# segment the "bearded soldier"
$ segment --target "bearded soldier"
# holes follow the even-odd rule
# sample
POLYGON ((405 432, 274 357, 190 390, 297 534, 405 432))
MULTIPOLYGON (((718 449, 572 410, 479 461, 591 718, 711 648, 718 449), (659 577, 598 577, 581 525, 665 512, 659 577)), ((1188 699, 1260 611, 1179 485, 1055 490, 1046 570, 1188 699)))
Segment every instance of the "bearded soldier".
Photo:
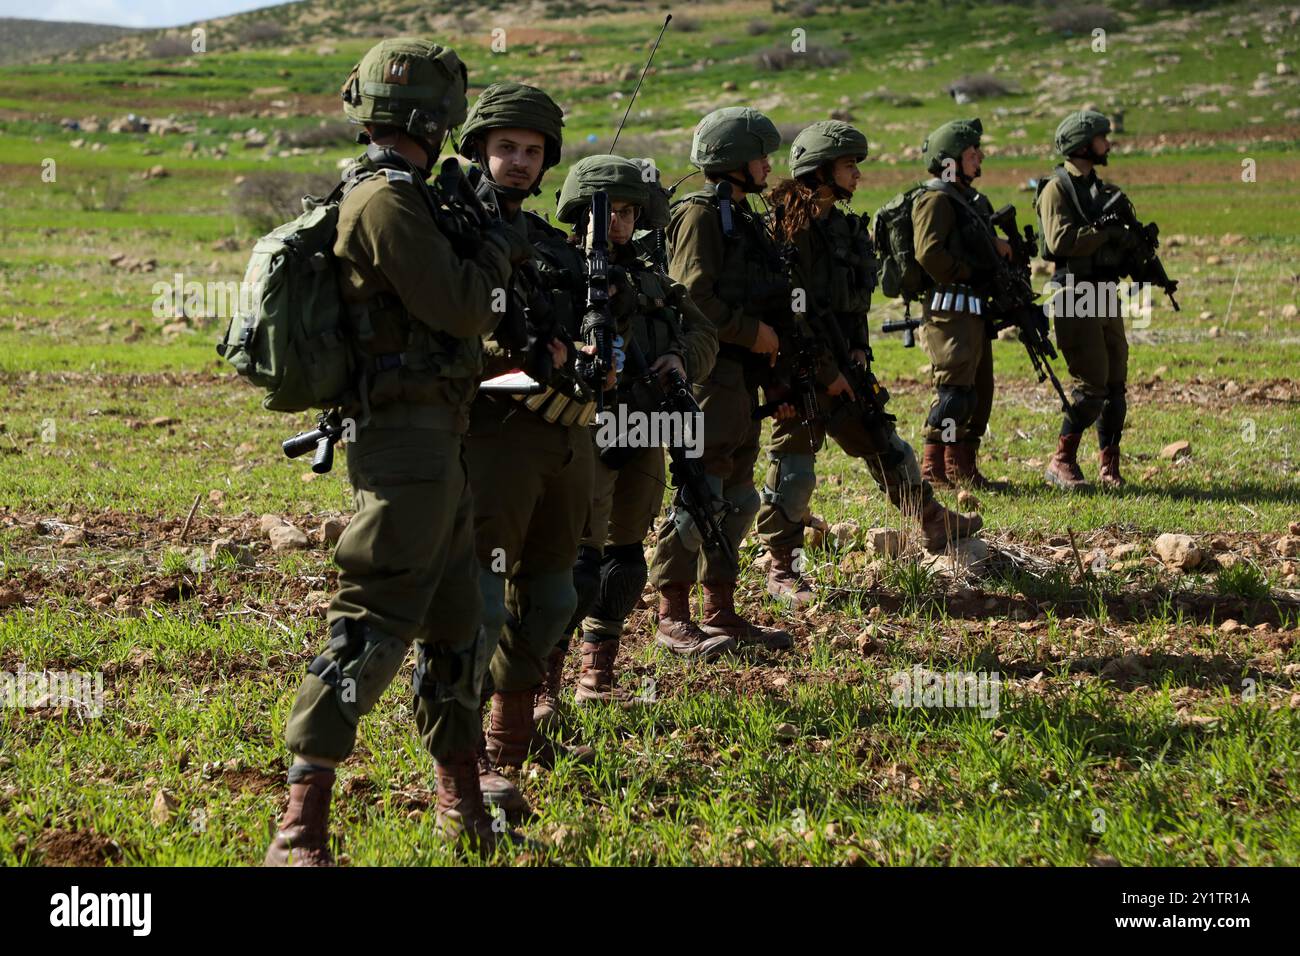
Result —
MULTIPOLYGON (((819 318, 811 335, 836 336, 836 342, 816 341, 820 352, 851 364, 858 385, 867 385, 871 357, 867 319, 876 276, 874 253, 864 220, 838 204, 851 200, 861 176, 858 164, 866 157, 868 146, 865 134, 844 122, 824 121, 812 124, 795 138, 790 150, 792 178, 784 181, 769 194, 777 242, 793 245, 796 275, 791 277, 819 318)), ((769 454, 770 463, 757 522, 758 536, 769 548, 768 592, 797 605, 811 601, 812 591, 796 564, 816 480, 814 462, 827 432, 851 456, 863 460, 873 478, 895 507, 919 518, 927 549, 942 550, 950 540, 976 532, 982 524, 978 516, 959 516, 938 504, 929 483, 922 480, 912 447, 897 435, 892 419, 864 401, 869 397, 857 394, 836 361, 831 359, 832 380, 817 395, 819 419, 810 426, 792 418, 775 422, 769 454)))
POLYGON ((754 419, 760 385, 766 381, 780 348, 777 327, 789 321, 789 293, 778 255, 757 212, 751 210, 747 197, 764 189, 771 167, 767 156, 780 145, 780 136, 770 119, 752 108, 730 107, 707 114, 695 129, 690 159, 704 174, 709 185, 674 204, 667 238, 671 276, 685 286, 695 304, 714 324, 720 341, 713 371, 695 389, 705 420, 703 462, 714 488, 725 502, 722 548, 703 548, 701 530, 682 507, 660 526, 650 577, 660 595, 657 643, 685 656, 713 657, 740 643, 779 649, 791 647, 793 638, 783 630, 758 626, 739 616, 734 605, 739 545, 761 506, 752 476, 759 451, 761 423, 754 419), (703 623, 698 627, 691 617, 690 592, 697 579, 704 591, 703 623))
POLYGON ((922 476, 937 487, 957 483, 985 490, 1005 490, 1007 483, 991 481, 981 474, 977 465, 978 448, 990 418, 994 393, 993 359, 987 318, 974 310, 986 290, 996 254, 1010 260, 1013 254, 1009 242, 993 235, 991 202, 972 187, 982 170, 981 121, 976 119, 946 122, 927 138, 921 151, 932 178, 915 201, 912 213, 915 258, 929 278, 924 292, 920 338, 931 361, 933 383, 936 393, 926 421, 922 476), (940 305, 934 306, 934 292, 939 291, 940 305))
MULTIPOLYGON (((481 394, 473 404, 467 450, 475 503, 475 533, 485 607, 505 607, 505 613, 495 619, 485 615, 484 626, 500 639, 491 663, 492 696, 483 765, 485 797, 509 809, 521 809, 518 795, 492 768, 518 767, 529 757, 544 765, 553 762, 558 747, 535 729, 533 713, 549 682, 558 685, 564 655, 558 647, 578 602, 572 572, 592 499, 593 449, 587 427, 594 418, 594 403, 572 375, 558 372, 544 393, 526 398, 481 394)), ((559 361, 578 340, 585 296, 583 257, 559 230, 522 206, 529 197, 538 195, 545 171, 560 162, 563 120, 559 106, 543 91, 518 83, 497 83, 482 91, 462 129, 461 152, 478 166, 480 196, 489 209, 535 249, 536 283, 530 303, 533 313, 549 312, 555 331, 550 347, 559 361)), ((517 357, 496 351, 488 355, 488 376, 517 366, 517 357)))
POLYGON ((1055 130, 1055 148, 1064 160, 1046 181, 1037 198, 1043 257, 1055 265, 1054 284, 1065 290, 1057 296, 1055 323, 1057 343, 1074 380, 1069 411, 1063 418, 1056 451, 1045 472, 1048 482, 1070 491, 1089 487, 1076 460, 1083 433, 1096 422, 1100 454, 1099 478, 1103 487, 1121 487, 1119 443, 1125 423, 1128 346, 1118 299, 1114 291, 1135 248, 1135 236, 1122 224, 1096 225, 1114 188, 1100 181, 1094 167, 1108 164, 1110 122, 1102 113, 1088 110, 1069 114, 1055 130), (1075 292, 1090 282, 1097 294, 1088 297, 1097 314, 1079 315, 1073 305, 1075 292))
POLYGON ((449 835, 463 835, 483 849, 497 838, 482 802, 475 760, 488 646, 482 631, 468 476, 462 463, 462 439, 481 366, 479 336, 491 330, 500 316, 491 309, 492 293, 531 252, 525 239, 503 228, 489 229, 471 249, 448 239, 462 232, 426 180, 450 129, 465 118, 467 77, 454 51, 416 39, 390 39, 372 48, 352 71, 341 91, 348 120, 365 128, 358 141, 370 144, 364 157, 347 171, 334 248, 343 296, 350 306, 347 322, 363 372, 361 405, 345 411, 359 420, 346 457, 357 512, 336 547, 340 587, 328 610, 331 641, 310 664, 288 719, 286 742, 295 759, 289 771, 290 803, 266 856, 267 865, 327 865, 332 862, 326 830, 335 767, 354 750, 357 726, 398 672, 412 642, 418 647, 414 705, 421 741, 435 759, 438 825, 449 835))
MULTIPOLYGON (((617 686, 615 665, 626 618, 637 603, 648 577, 643 543, 660 509, 665 484, 663 450, 659 443, 634 443, 635 428, 621 433, 613 423, 629 421, 629 413, 648 416, 659 412, 649 404, 639 375, 652 374, 663 388, 672 385, 674 373, 689 381, 704 377, 713 368, 718 340, 712 324, 694 304, 683 286, 669 278, 649 256, 640 256, 631 241, 636 228, 661 229, 668 225, 667 197, 654 178, 654 166, 612 155, 585 157, 571 168, 559 196, 558 219, 574 226, 574 241, 580 246, 591 240, 592 196, 602 191, 609 199, 608 245, 611 277, 620 290, 610 301, 619 336, 637 361, 624 374, 592 436, 597 448, 594 501, 574 580, 599 582, 574 626, 581 628, 581 672, 574 691, 577 704, 606 700, 632 704, 636 699, 617 686)), ((681 429, 673 434, 680 445, 698 422, 664 423, 681 429)))

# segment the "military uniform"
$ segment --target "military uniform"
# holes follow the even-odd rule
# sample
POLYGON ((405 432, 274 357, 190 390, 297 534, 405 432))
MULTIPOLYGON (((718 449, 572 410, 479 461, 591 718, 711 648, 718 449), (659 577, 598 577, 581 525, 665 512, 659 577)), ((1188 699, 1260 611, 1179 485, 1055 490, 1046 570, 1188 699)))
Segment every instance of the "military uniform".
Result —
POLYGON ((980 473, 976 461, 980 443, 988 424, 994 397, 994 372, 988 319, 975 311, 970 300, 987 295, 987 275, 995 267, 996 245, 991 219, 993 207, 960 173, 962 151, 979 145, 983 127, 978 119, 951 121, 935 130, 923 144, 923 156, 933 177, 913 203, 912 216, 915 257, 928 279, 923 294, 921 342, 931 361, 931 378, 936 393, 926 420, 922 476, 934 484, 965 483, 985 490, 1004 490, 1007 484, 990 480, 980 473), (953 305, 934 307, 933 294, 937 288, 941 296, 950 291, 953 305))
MULTIPOLYGON (((1128 345, 1118 295, 1113 295, 1134 246, 1123 225, 1095 226, 1113 189, 1101 181, 1092 167, 1085 173, 1068 158, 1046 180, 1036 200, 1044 258, 1056 265, 1052 283, 1061 288, 1056 296, 1054 321, 1057 343, 1073 379, 1070 408, 1062 423, 1057 451, 1045 474, 1051 483, 1070 489, 1087 487, 1077 463, 1077 449, 1082 433, 1097 423, 1102 484, 1116 486, 1124 483, 1119 474, 1119 442, 1125 424, 1128 345), (1098 293, 1087 297, 1093 309, 1074 309, 1080 289, 1090 282, 1098 293)), ((1056 135, 1058 152, 1066 157, 1089 144, 1094 136, 1109 132, 1109 122, 1099 113, 1086 111, 1066 117, 1056 135)))
MULTIPOLYGON (((784 631, 761 628, 740 620, 734 609, 739 544, 759 511, 760 500, 752 478, 760 444, 761 423, 752 416, 758 405, 758 388, 769 380, 769 359, 750 351, 758 339, 761 322, 778 325, 789 322, 788 286, 762 220, 742 196, 728 196, 733 180, 721 178, 716 187, 693 192, 674 205, 667 234, 670 274, 685 287, 696 305, 712 321, 721 344, 712 373, 694 389, 705 418, 703 466, 728 507, 722 521, 726 554, 699 547, 699 535, 684 536, 683 529, 691 518, 676 513, 661 525, 649 578, 660 592, 660 626, 656 640, 678 653, 714 655, 725 646, 715 641, 733 639, 787 648, 793 641, 784 631), (689 590, 698 578, 705 587, 705 622, 697 629, 690 619, 689 590)), ((770 120, 755 111, 740 107, 714 111, 696 128, 691 161, 708 173, 720 176, 741 169, 780 146, 780 137, 770 120)))
MULTIPOLYGON (((926 539, 929 546, 939 547, 958 531, 965 535, 979 529, 979 520, 956 516, 933 503, 933 490, 922 479, 913 449, 897 433, 890 421, 873 428, 856 404, 829 394, 825 388, 841 374, 829 342, 818 340, 822 359, 818 364, 818 420, 809 425, 798 419, 778 420, 773 424, 769 466, 757 522, 758 535, 770 551, 768 593, 800 605, 813 596, 796 563, 795 552, 800 548, 816 481, 815 458, 828 433, 849 456, 863 460, 873 479, 895 506, 923 517, 933 534, 926 539)), ((793 210, 781 204, 798 195, 812 207, 807 227, 792 232, 796 286, 805 292, 809 309, 834 326, 845 349, 871 355, 867 320, 876 279, 876 260, 864 220, 836 204, 852 195, 833 184, 831 169, 838 158, 864 159, 868 140, 858 129, 841 122, 822 120, 798 134, 791 148, 791 167, 797 179, 772 194, 773 216, 783 223, 793 221, 793 210)))
MULTIPOLYGON (((661 509, 665 485, 664 450, 660 444, 631 446, 614 423, 629 421, 629 414, 645 415, 659 410, 646 407, 639 380, 625 370, 605 409, 610 422, 598 422, 589 430, 597 454, 592 509, 575 568, 575 583, 580 593, 578 616, 573 624, 582 634, 582 668, 574 694, 577 702, 633 700, 616 685, 615 664, 626 618, 640 598, 648 573, 642 545, 661 509)), ((611 314, 627 351, 636 350, 647 369, 663 356, 677 356, 689 381, 708 376, 717 354, 717 336, 711 322, 693 303, 687 292, 630 242, 610 245, 610 265, 622 289, 611 299, 611 314)), ((659 185, 645 181, 641 164, 614 156, 593 156, 574 165, 560 194, 559 218, 576 226, 578 235, 585 235, 594 192, 603 191, 610 199, 632 203, 641 211, 637 224, 659 230, 667 224, 667 205, 659 185)))
MULTIPOLYGON (((439 823, 490 844, 494 838, 478 792, 473 749, 480 729, 481 685, 488 664, 473 554, 472 503, 461 443, 481 367, 480 336, 494 328, 500 316, 491 308, 493 290, 508 282, 512 263, 527 252, 502 230, 489 231, 475 249, 455 248, 442 224, 451 213, 424 181, 427 174, 394 150, 371 146, 364 158, 347 171, 334 248, 343 297, 349 305, 347 328, 358 354, 366 402, 343 410, 358 422, 346 459, 357 512, 338 543, 339 589, 327 612, 332 640, 310 664, 289 716, 285 742, 298 759, 290 773, 290 808, 267 855, 267 863, 328 863, 327 818, 333 764, 352 753, 359 719, 372 709, 399 669, 412 642, 418 648, 413 700, 421 741, 437 762, 439 823)), ((465 116, 465 72, 454 52, 420 41, 391 39, 370 50, 343 87, 348 116, 355 122, 401 129, 432 158, 447 131, 465 116), (396 76, 416 80, 410 99, 374 96, 375 83, 396 76)))

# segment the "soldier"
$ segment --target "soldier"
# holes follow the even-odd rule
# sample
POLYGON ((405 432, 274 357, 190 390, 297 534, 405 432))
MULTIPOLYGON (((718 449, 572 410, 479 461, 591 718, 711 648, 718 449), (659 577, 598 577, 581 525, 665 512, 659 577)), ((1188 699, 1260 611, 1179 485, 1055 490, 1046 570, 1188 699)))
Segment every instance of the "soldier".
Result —
POLYGON ((794 639, 783 630, 758 626, 739 616, 734 607, 739 545, 761 506, 752 476, 759 449, 761 423, 752 417, 758 405, 758 389, 775 363, 780 346, 776 325, 789 322, 788 284, 760 216, 749 207, 748 195, 762 192, 771 169, 768 155, 780 145, 780 136, 771 120, 752 108, 730 107, 711 112, 701 120, 694 133, 690 159, 704 174, 710 185, 674 203, 668 234, 670 275, 685 286, 696 306, 714 323, 721 344, 713 371, 694 389, 705 418, 703 461, 711 481, 728 505, 723 521, 726 554, 702 548, 700 532, 684 509, 677 509, 660 527, 650 577, 660 595, 657 643, 680 655, 710 658, 740 643, 779 649, 791 647, 794 639), (689 595, 696 579, 702 582, 704 601, 702 627, 692 621, 689 595))
POLYGON ((1043 186, 1037 200, 1043 257, 1055 265, 1053 283, 1068 292, 1090 282, 1101 292, 1088 298, 1097 305, 1097 315, 1082 316, 1063 308, 1058 294, 1055 321, 1057 343, 1074 380, 1069 410, 1062 422, 1057 449, 1044 474, 1048 482, 1066 490, 1088 489, 1076 457, 1082 433, 1096 422, 1100 453, 1099 479, 1103 487, 1119 488, 1124 482, 1119 470, 1119 444, 1125 422, 1128 345, 1118 300, 1109 293, 1116 289, 1127 261, 1135 251, 1134 237, 1123 224, 1094 225, 1114 188, 1100 181, 1094 167, 1107 165, 1111 125, 1105 115, 1086 109, 1066 116, 1055 131, 1055 149, 1064 159, 1043 186))
MULTIPOLYGON (((894 506, 919 518, 927 548, 940 551, 953 538, 970 535, 981 527, 981 518, 950 513, 935 499, 931 485, 923 480, 913 451, 887 419, 868 421, 849 381, 831 358, 830 383, 816 396, 821 417, 810 429, 798 420, 777 421, 773 428, 769 467, 757 523, 758 534, 771 553, 767 584, 769 595, 800 605, 812 600, 812 590, 796 564, 815 483, 815 456, 828 433, 851 456, 863 460, 872 477, 894 506)), ((806 293, 807 309, 818 311, 825 323, 833 323, 846 357, 864 374, 871 362, 867 317, 876 277, 874 252, 865 221, 838 204, 850 202, 861 176, 858 164, 867 156, 867 136, 846 122, 820 121, 801 132, 790 146, 792 179, 783 180, 768 196, 779 242, 792 243, 796 258, 795 284, 806 293)), ((817 342, 825 356, 834 355, 829 342, 817 342)))
MULTIPOLYGON (((609 263, 622 290, 610 300, 619 335, 664 384, 674 370, 689 381, 704 378, 713 367, 718 341, 711 322, 696 307, 683 286, 669 278, 649 256, 640 256, 631 241, 636 228, 661 229, 668 225, 668 199, 654 178, 654 166, 611 155, 586 157, 571 168, 559 196, 558 219, 574 226, 574 239, 580 246, 588 240, 592 195, 601 190, 610 198, 609 263)), ((598 441, 615 430, 601 422, 591 432, 597 448, 594 501, 575 571, 575 581, 597 580, 600 585, 571 627, 580 625, 582 640, 581 672, 575 688, 575 702, 614 701, 625 704, 638 701, 617 685, 615 665, 626 618, 638 601, 648 575, 643 543, 659 513, 665 484, 663 448, 658 444, 638 447, 598 441)), ((646 415, 656 409, 646 408, 634 378, 625 374, 605 409, 612 422, 627 421, 629 413, 646 415)), ((692 423, 679 423, 678 439, 692 423)))
MULTIPOLYGON (((485 608, 504 607, 499 619, 485 615, 484 626, 500 637, 489 670, 493 689, 482 771, 485 797, 509 809, 522 809, 516 790, 492 770, 519 766, 529 757, 549 765, 557 755, 557 746, 535 728, 534 709, 553 708, 553 689, 558 689, 564 662, 559 645, 578 602, 572 572, 591 503, 594 449, 586 427, 594 419, 594 404, 571 375, 563 374, 543 394, 527 398, 480 394, 473 406, 466 452, 475 499, 475 534, 485 608)), ((540 285, 532 310, 550 311, 557 333, 551 349, 558 361, 579 338, 585 292, 583 255, 567 242, 565 234, 522 206, 528 197, 538 195, 543 174, 561 160, 563 118, 560 108, 544 91, 518 83, 500 83, 487 87, 477 99, 462 130, 461 153, 475 163, 481 178, 479 193, 488 209, 533 246, 540 285)), ((488 376, 516 366, 518 357, 496 351, 488 354, 488 376)))
POLYGON ((993 491, 1005 490, 1008 483, 988 480, 979 470, 976 461, 980 443, 990 418, 994 392, 993 358, 986 317, 971 312, 972 291, 978 299, 993 263, 990 242, 1001 257, 1011 260, 1013 253, 1009 242, 993 235, 991 202, 971 185, 982 174, 981 121, 976 119, 946 122, 927 138, 921 151, 932 178, 915 201, 912 214, 915 257, 932 284, 924 292, 921 341, 931 361, 932 381, 937 392, 926 421, 922 477, 940 488, 955 483, 993 491), (963 306, 935 309, 931 295, 937 285, 952 293, 951 302, 963 306))
POLYGON ((289 771, 290 803, 266 856, 267 865, 329 865, 328 812, 336 766, 353 751, 358 720, 372 709, 401 666, 413 641, 418 653, 413 707, 421 741, 435 759, 438 825, 449 836, 463 835, 479 848, 490 848, 496 838, 480 795, 474 750, 481 726, 481 686, 487 663, 474 551, 471 502, 461 445, 481 364, 479 339, 500 317, 491 310, 492 291, 508 282, 512 265, 530 256, 527 241, 503 228, 490 229, 474 249, 454 248, 443 225, 452 214, 425 183, 448 132, 466 116, 466 70, 454 51, 416 39, 389 39, 369 50, 341 89, 348 120, 365 128, 358 138, 370 148, 347 172, 334 250, 370 405, 344 410, 360 420, 346 457, 357 511, 335 550, 340 586, 328 610, 331 641, 310 664, 288 719, 286 742, 295 759, 289 771))

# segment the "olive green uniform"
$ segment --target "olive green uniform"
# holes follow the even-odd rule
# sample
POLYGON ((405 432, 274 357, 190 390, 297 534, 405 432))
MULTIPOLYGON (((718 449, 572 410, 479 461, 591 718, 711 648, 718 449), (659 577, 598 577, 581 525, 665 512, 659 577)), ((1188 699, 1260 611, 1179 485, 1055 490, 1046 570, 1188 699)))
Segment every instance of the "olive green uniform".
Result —
POLYGON ((979 290, 991 264, 993 206, 985 196, 964 184, 931 181, 914 202, 912 216, 916 260, 932 281, 923 296, 921 342, 931 362, 931 381, 937 392, 926 421, 925 442, 952 444, 963 442, 977 444, 986 430, 992 410, 994 391, 993 358, 987 318, 966 312, 932 310, 930 292, 935 286, 961 285, 979 290), (959 200, 943 190, 953 190, 959 200))
MULTIPOLYGON (((829 420, 821 419, 810 428, 796 418, 774 422, 769 457, 771 461, 762 495, 763 503, 757 521, 758 536, 770 550, 787 552, 800 546, 815 483, 814 455, 821 449, 827 432, 852 457, 864 460, 876 484, 897 503, 906 494, 923 503, 933 496, 928 484, 923 486, 914 451, 888 423, 884 434, 867 427, 862 416, 823 389, 818 396, 819 411, 829 420)), ((833 205, 824 216, 796 238, 798 280, 816 309, 838 325, 845 343, 853 350, 870 351, 867 319, 875 276, 874 256, 864 220, 833 205)), ((822 386, 834 380, 840 372, 832 360, 818 369, 822 386)))
POLYGON ((759 511, 760 501, 754 482, 754 467, 759 453, 761 422, 752 417, 758 406, 758 389, 768 377, 768 358, 748 351, 757 340, 761 320, 779 328, 790 321, 788 286, 762 220, 741 196, 730 201, 732 226, 730 235, 724 235, 720 199, 712 188, 687 195, 673 207, 668 233, 669 273, 685 287, 695 305, 714 325, 720 342, 717 360, 709 376, 694 388, 704 416, 703 468, 730 508, 722 521, 729 557, 690 546, 683 540, 673 516, 661 524, 649 578, 656 587, 678 582, 735 580, 738 546, 759 511))
MULTIPOLYGON (((523 401, 504 396, 479 396, 474 402, 466 447, 470 476, 476 501, 474 527, 482 590, 487 608, 493 607, 493 596, 502 596, 504 613, 494 619, 485 612, 484 627, 501 638, 491 661, 491 679, 497 691, 518 692, 538 686, 546 675, 546 657, 564 635, 578 600, 573 584, 573 566, 591 505, 594 455, 586 419, 548 421, 544 416, 563 400, 558 395, 539 411, 530 410, 523 401)), ((525 235, 537 251, 537 262, 554 306, 567 329, 570 349, 575 348, 580 319, 575 310, 585 302, 584 260, 562 233, 533 213, 520 210, 508 224, 525 235)), ((487 365, 489 377, 519 366, 510 356, 490 348, 487 365)), ((487 188, 480 191, 489 207, 495 205, 495 198, 487 188)), ((572 402, 567 409, 576 415, 581 402, 572 402)))
POLYGON ((1119 301, 1103 291, 1088 297, 1093 309, 1067 308, 1066 299, 1073 297, 1078 306, 1084 304, 1078 293, 1083 283, 1107 283, 1113 291, 1124 272, 1123 228, 1093 226, 1111 190, 1091 169, 1086 176, 1069 160, 1055 170, 1040 192, 1036 204, 1041 224, 1045 257, 1055 264, 1054 283, 1063 288, 1057 296, 1054 320, 1057 342, 1073 380, 1070 411, 1062 432, 1080 433, 1096 422, 1102 448, 1118 442, 1125 423, 1128 345, 1119 301))
MULTIPOLYGON (((574 580, 593 582, 590 608, 585 608, 581 627, 584 640, 593 643, 621 637, 625 619, 640 596, 648 574, 642 545, 661 509, 665 485, 664 448, 659 446, 628 449, 615 445, 601 450, 598 424, 590 429, 597 454, 593 503, 574 580)), ((680 358, 688 380, 703 380, 713 368, 717 352, 717 334, 708 318, 695 305, 684 287, 659 270, 648 258, 638 258, 630 245, 614 246, 610 263, 623 267, 626 287, 611 299, 611 309, 624 341, 635 341, 649 366, 666 354, 680 358)), ((642 408, 626 375, 619 383, 615 401, 606 411, 616 417, 631 411, 656 411, 642 408)))
POLYGON ((348 175, 361 180, 341 200, 336 247, 344 299, 350 304, 349 327, 368 379, 370 419, 358 408, 344 410, 357 420, 356 438, 347 447, 347 466, 357 512, 338 542, 339 590, 328 611, 332 637, 326 650, 312 662, 288 720, 287 744, 295 754, 343 760, 354 748, 358 718, 370 710, 398 671, 412 641, 418 650, 414 708, 423 744, 435 758, 472 748, 478 736, 481 684, 488 660, 480 629, 481 604, 474 551, 471 498, 461 443, 481 367, 480 336, 492 330, 500 316, 491 309, 493 291, 509 281, 508 242, 492 235, 470 256, 455 252, 431 215, 429 195, 417 172, 378 168, 372 150, 348 175))

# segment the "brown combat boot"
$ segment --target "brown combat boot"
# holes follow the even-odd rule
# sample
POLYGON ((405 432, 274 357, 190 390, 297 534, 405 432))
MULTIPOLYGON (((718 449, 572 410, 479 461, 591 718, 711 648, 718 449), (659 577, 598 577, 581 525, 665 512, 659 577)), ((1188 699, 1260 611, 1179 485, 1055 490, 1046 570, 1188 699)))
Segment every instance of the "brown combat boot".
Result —
POLYGON ((656 643, 681 656, 710 660, 735 649, 736 643, 731 636, 706 634, 691 618, 689 583, 675 582, 661 586, 658 613, 659 622, 655 639, 656 643))
POLYGON ((1004 492, 1010 489, 1009 482, 989 479, 980 472, 977 464, 978 442, 967 441, 944 446, 947 477, 954 485, 989 492, 1004 492))
POLYGON ((982 518, 977 514, 968 514, 952 511, 946 508, 936 499, 932 498, 922 506, 918 515, 924 544, 927 551, 942 552, 952 543, 972 536, 982 528, 982 518))
POLYGON ((517 819, 527 815, 531 812, 531 808, 519 790, 510 780, 498 772, 487 755, 485 736, 481 732, 476 750, 476 765, 480 790, 485 804, 491 812, 499 808, 512 818, 517 819))
POLYGON ((619 638, 610 638, 599 641, 584 640, 581 647, 582 657, 581 672, 575 687, 575 703, 579 705, 594 702, 611 702, 627 708, 644 701, 617 686, 615 664, 619 649, 619 638))
POLYGON ((1099 474, 1100 484, 1105 488, 1116 489, 1126 485, 1125 479, 1121 476, 1119 468, 1120 458, 1120 450, 1118 445, 1112 445, 1100 450, 1099 457, 1099 474))
POLYGON ((1084 478, 1077 461, 1077 452, 1082 436, 1081 434, 1061 434, 1058 439, 1058 449, 1050 461, 1045 472, 1045 477, 1049 483, 1069 491, 1082 491, 1092 488, 1084 478))
POLYGON ((793 567, 796 559, 792 549, 774 548, 770 548, 770 560, 767 578, 767 591, 771 596, 797 607, 809 604, 813 599, 813 590, 806 578, 793 567))
POLYGON ((305 774, 290 785, 288 807, 264 858, 264 866, 294 866, 298 867, 333 866, 334 862, 328 843, 328 828, 329 810, 336 773, 333 769, 321 768, 305 774))
POLYGON ((485 747, 488 759, 495 768, 520 767, 529 759, 543 767, 550 768, 562 751, 584 762, 594 756, 594 751, 585 746, 570 747, 555 742, 539 733, 532 719, 532 709, 536 688, 521 691, 507 692, 498 691, 493 694, 485 747))
POLYGON ((734 602, 735 581, 707 581, 702 583, 704 594, 704 617, 700 628, 708 635, 733 637, 738 645, 754 644, 773 650, 789 649, 793 644, 793 637, 784 630, 760 626, 747 621, 736 612, 734 602))
POLYGON ((542 684, 537 693, 534 701, 533 720, 540 730, 549 730, 559 721, 559 699, 563 678, 563 668, 568 644, 555 647, 548 656, 546 674, 542 684))
POLYGON ((926 442, 923 447, 923 456, 921 466, 922 478, 935 487, 946 488, 952 487, 946 468, 946 460, 945 445, 937 442, 926 442))
POLYGON ((436 783, 436 825, 447 841, 458 841, 464 839, 470 849, 479 854, 488 855, 495 849, 499 840, 521 842, 521 838, 507 826, 499 815, 497 824, 484 806, 484 796, 480 788, 478 762, 473 749, 435 761, 436 783))

